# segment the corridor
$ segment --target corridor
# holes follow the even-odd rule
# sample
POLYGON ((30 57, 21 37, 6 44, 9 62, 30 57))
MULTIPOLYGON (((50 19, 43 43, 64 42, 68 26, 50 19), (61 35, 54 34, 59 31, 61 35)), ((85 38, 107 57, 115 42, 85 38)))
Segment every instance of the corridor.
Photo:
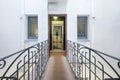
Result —
POLYGON ((58 52, 54 51, 56 52, 51 52, 51 54, 48 62, 44 73, 42 77, 42 80, 75 80, 74 74, 73 74, 71 69, 64 55, 65 52, 60 52, 56 51, 58 52))

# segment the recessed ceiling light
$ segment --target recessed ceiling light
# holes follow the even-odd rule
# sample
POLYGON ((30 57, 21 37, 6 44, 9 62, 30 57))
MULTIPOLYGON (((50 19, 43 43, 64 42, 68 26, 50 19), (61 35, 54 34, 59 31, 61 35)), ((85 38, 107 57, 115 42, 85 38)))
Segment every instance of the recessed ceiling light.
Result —
POLYGON ((58 16, 53 16, 53 19, 56 20, 58 19, 58 16))

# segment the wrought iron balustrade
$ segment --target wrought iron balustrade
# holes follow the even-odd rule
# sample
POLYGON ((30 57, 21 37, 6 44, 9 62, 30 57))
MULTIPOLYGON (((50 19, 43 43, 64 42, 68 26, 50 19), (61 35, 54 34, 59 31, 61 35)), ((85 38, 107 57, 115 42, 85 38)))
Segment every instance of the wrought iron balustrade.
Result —
POLYGON ((44 41, 40 43, 39 43, 27 48, 15 53, 0 59, 0 80, 41 80, 41 77, 43 73, 47 62, 49 57, 48 52, 48 41, 46 41, 48 40, 44 41))
POLYGON ((71 41, 68 40, 67 43, 67 58, 70 65, 72 69, 75 74, 77 80, 120 80, 120 59, 107 54, 101 52, 90 48, 75 42, 71 41))

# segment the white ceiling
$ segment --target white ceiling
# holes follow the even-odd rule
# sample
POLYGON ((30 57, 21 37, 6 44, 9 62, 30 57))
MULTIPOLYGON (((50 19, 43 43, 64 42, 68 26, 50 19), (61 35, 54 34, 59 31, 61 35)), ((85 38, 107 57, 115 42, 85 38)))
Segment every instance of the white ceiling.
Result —
POLYGON ((56 3, 63 2, 67 2, 67 0, 48 0, 48 4, 50 2, 58 2, 56 3))
POLYGON ((64 6, 64 10, 65 9, 67 2, 67 0, 48 0, 48 9, 51 10, 58 10, 62 8, 62 11, 64 6), (63 7, 60 6, 61 4, 62 6, 63 7))

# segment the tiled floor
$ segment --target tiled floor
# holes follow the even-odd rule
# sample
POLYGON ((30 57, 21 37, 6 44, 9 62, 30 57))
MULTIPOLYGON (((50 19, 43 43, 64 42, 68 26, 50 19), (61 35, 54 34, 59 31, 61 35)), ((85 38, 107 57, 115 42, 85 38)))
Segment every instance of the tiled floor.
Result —
POLYGON ((56 52, 52 52, 47 65, 46 68, 46 69, 42 77, 42 80, 75 80, 74 76, 66 59, 64 55, 64 52, 60 52, 59 50, 59 52, 55 51, 56 52))

